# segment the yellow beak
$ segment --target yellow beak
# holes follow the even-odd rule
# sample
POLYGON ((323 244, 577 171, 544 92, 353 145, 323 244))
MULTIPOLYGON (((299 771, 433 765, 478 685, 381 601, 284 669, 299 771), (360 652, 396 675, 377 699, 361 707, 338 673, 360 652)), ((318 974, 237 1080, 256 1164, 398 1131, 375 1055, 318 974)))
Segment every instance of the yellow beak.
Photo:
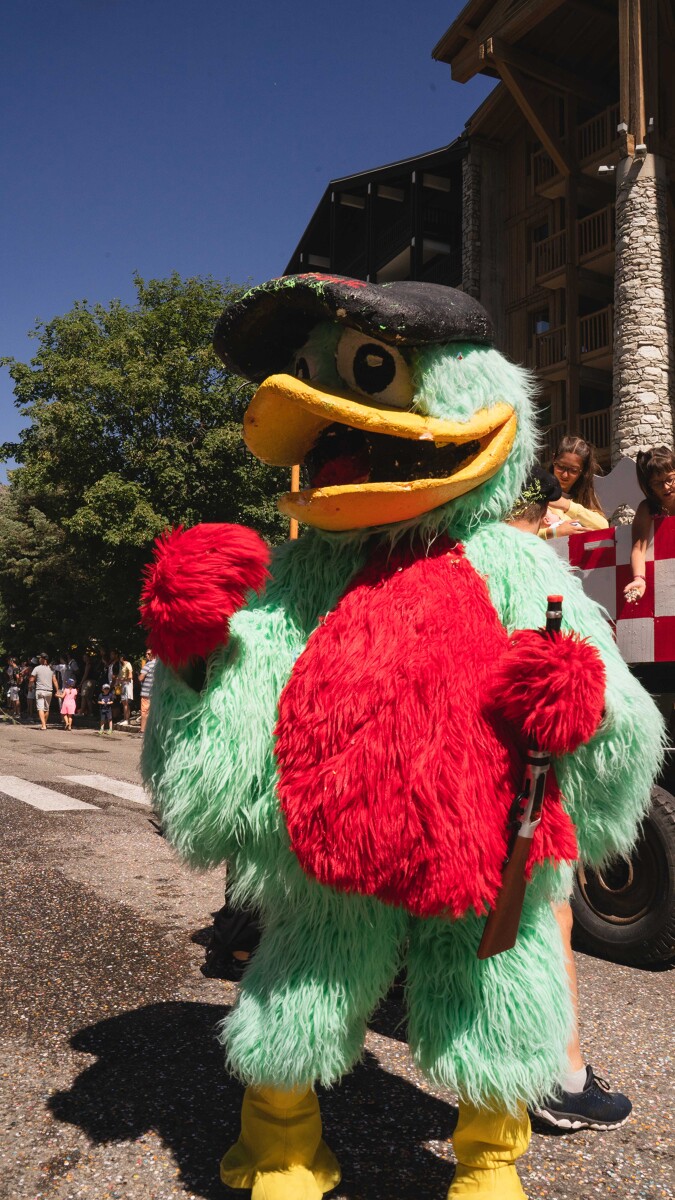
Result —
POLYGON ((479 451, 452 475, 439 479, 426 478, 407 482, 347 484, 288 493, 278 502, 281 513, 323 530, 342 531, 413 519, 481 485, 493 476, 509 455, 518 425, 513 408, 502 401, 476 413, 467 422, 449 421, 391 408, 371 400, 364 402, 312 386, 309 382, 283 374, 268 377, 257 390, 244 417, 244 439, 252 454, 270 465, 289 466, 303 461, 323 429, 336 422, 365 432, 433 443, 437 446, 479 441, 479 451))

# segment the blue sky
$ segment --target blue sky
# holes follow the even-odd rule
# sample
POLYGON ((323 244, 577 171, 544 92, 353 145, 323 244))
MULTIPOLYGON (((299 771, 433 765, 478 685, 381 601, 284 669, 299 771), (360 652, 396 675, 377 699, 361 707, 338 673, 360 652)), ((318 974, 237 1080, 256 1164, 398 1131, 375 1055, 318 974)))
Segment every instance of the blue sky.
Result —
MULTIPOLYGON (((0 65, 2 192, 0 322, 0 353, 28 360, 32 344, 27 334, 37 321, 67 310, 75 300, 133 300, 132 271, 148 277, 203 274, 240 281, 260 281, 281 273, 329 179, 400 159, 450 142, 490 89, 490 80, 454 85, 448 67, 431 61, 431 49, 464 5, 460 0, 339 0, 238 0, 5 0, 0 65)), ((0 440, 12 439, 20 425, 6 371, 0 379, 0 440)))

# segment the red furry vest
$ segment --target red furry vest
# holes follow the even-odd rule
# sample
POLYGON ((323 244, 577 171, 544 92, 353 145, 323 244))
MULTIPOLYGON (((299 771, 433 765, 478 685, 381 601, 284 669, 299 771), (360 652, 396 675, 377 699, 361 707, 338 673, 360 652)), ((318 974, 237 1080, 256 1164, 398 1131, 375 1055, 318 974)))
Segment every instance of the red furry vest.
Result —
MULTIPOLYGON (((292 847, 306 873, 340 890, 372 894, 421 916, 446 914, 457 918, 473 907, 478 913, 495 900, 506 850, 508 809, 523 780, 523 735, 497 715, 490 697, 496 665, 507 649, 508 638, 489 597, 487 586, 465 557, 461 546, 442 538, 425 554, 404 548, 377 551, 336 606, 310 638, 280 699, 276 749, 280 797, 292 847)), ((530 866, 549 857, 557 860, 577 857, 573 826, 561 806, 557 784, 551 770, 544 816, 534 840, 530 866)))

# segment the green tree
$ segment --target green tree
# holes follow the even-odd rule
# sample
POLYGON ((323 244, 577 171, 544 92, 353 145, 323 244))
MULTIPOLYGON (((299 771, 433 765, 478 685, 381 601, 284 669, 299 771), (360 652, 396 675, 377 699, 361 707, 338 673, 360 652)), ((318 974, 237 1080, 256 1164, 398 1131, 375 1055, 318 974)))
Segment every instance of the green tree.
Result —
POLYGON ((141 646, 137 608, 141 569, 149 557, 152 538, 169 526, 210 520, 248 523, 273 542, 284 538, 288 529, 276 511, 275 497, 287 487, 286 474, 264 467, 244 450, 240 421, 253 389, 224 368, 210 347, 215 318, 242 292, 236 285, 174 274, 165 280, 135 280, 137 299, 132 307, 113 301, 107 306, 77 302, 68 313, 36 327, 37 352, 28 364, 4 358, 14 382, 15 403, 28 423, 16 442, 3 445, 1 455, 18 463, 0 500, 0 625, 1 640, 22 649, 35 648, 35 639, 84 643, 88 638, 141 646))

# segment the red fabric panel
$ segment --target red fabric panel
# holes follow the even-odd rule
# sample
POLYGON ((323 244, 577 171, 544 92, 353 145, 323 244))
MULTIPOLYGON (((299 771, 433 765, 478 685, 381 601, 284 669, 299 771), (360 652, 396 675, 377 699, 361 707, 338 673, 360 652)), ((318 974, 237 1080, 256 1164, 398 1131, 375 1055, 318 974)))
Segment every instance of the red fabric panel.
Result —
POLYGON ((616 566, 615 528, 603 529, 590 531, 586 530, 569 536, 568 541, 569 562, 572 566, 587 570, 597 567, 616 566), (598 542, 611 542, 610 546, 591 548, 598 542))
POLYGON ((654 559, 659 560, 670 558, 675 558, 675 517, 656 517, 654 523, 654 559))
POLYGON ((673 662, 673 677, 675 681, 675 617, 671 616, 655 617, 654 624, 654 661, 661 662, 673 662))
MULTIPOLYGON (((522 783, 524 768, 522 735, 497 712, 490 696, 495 666, 508 647, 508 638, 491 603, 486 585, 454 543, 438 538, 425 557, 402 547, 388 554, 379 550, 308 642, 280 699, 276 749, 281 803, 293 849, 308 874, 337 889, 372 894, 421 916, 440 914, 458 917, 472 907, 479 912, 496 898, 506 847, 508 810, 522 783)), ((531 863, 577 856, 573 825, 562 808, 554 774, 551 770, 544 817, 534 840, 531 863)))
POLYGON ((631 603, 626 600, 623 593, 626 586, 633 578, 633 569, 628 565, 619 565, 616 570, 616 620, 624 620, 638 618, 654 618, 654 561, 647 561, 645 565, 646 590, 642 597, 636 601, 631 603))

